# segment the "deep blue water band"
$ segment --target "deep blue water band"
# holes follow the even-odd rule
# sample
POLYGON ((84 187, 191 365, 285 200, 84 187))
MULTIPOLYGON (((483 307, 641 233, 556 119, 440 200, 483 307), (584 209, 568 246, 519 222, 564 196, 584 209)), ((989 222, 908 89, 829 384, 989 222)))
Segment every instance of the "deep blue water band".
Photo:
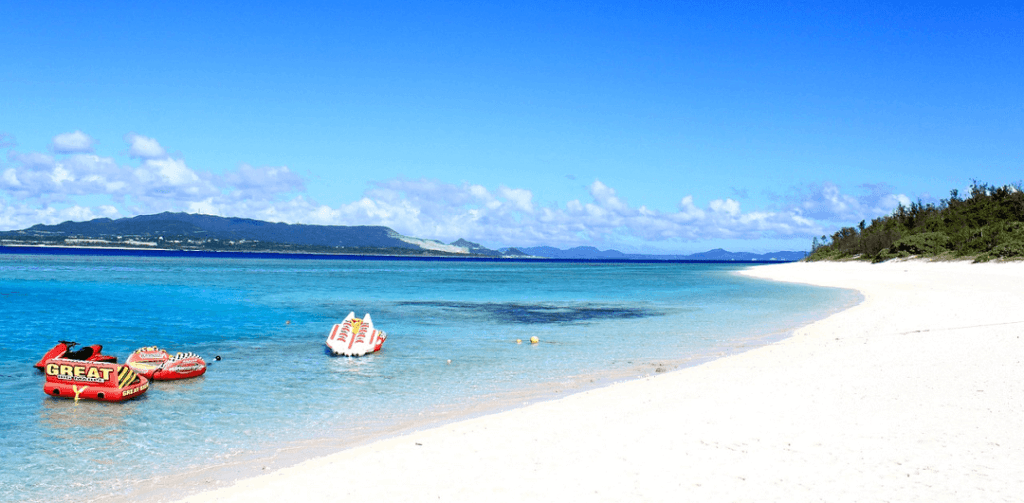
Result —
POLYGON ((154 249, 98 248, 36 246, 0 246, 0 254, 110 256, 160 257, 187 258, 224 258, 269 259, 324 260, 373 260, 504 262, 563 263, 663 263, 724 264, 764 264, 789 262, 781 260, 751 260, 747 261, 725 260, 621 259, 529 258, 497 257, 459 257, 437 256, 347 254, 334 254, 214 251, 154 249))

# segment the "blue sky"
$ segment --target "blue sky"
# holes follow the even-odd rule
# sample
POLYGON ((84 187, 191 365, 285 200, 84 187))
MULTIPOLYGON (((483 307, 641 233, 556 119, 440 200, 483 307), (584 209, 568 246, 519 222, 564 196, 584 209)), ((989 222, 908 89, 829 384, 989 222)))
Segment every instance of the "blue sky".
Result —
POLYGON ((588 245, 636 252, 689 253, 720 247, 735 251, 804 250, 814 237, 888 213, 899 201, 936 201, 976 180, 996 184, 1019 182, 1024 166, 1024 3, 940 4, 749 2, 353 2, 183 6, 164 3, 9 3, 0 32, 0 230, 43 224, 180 210, 306 224, 386 225, 406 235, 450 242, 462 237, 489 247, 588 245))

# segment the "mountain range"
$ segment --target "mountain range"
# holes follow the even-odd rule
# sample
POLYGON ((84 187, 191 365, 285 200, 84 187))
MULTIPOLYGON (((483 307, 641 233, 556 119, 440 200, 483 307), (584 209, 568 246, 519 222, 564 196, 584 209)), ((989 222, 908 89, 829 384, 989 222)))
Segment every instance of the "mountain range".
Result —
POLYGON ((405 236, 386 226, 334 226, 274 223, 252 219, 223 217, 210 215, 166 212, 158 214, 117 219, 101 218, 83 222, 65 222, 54 225, 39 224, 22 230, 0 232, 0 245, 46 244, 148 247, 180 249, 215 249, 264 250, 330 253, 372 253, 376 250, 382 253, 499 257, 534 257, 561 259, 741 261, 795 261, 805 257, 807 252, 787 251, 762 254, 730 252, 720 249, 689 255, 665 255, 631 254, 585 246, 564 250, 547 246, 512 248, 492 250, 463 238, 448 244, 439 241, 405 236))

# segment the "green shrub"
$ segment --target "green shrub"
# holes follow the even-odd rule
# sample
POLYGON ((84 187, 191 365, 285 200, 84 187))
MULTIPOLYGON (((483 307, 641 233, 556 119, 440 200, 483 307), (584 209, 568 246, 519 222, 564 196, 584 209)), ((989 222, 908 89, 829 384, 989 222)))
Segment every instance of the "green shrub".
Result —
POLYGON ((986 261, 994 259, 1005 259, 1024 258, 1024 225, 1020 222, 1010 222, 1003 225, 997 241, 991 248, 978 256, 977 261, 986 261))
POLYGON ((926 232, 924 233, 911 235, 901 238, 889 247, 889 253, 897 255, 904 254, 907 256, 912 255, 923 255, 927 256, 936 255, 946 251, 950 238, 943 233, 939 232, 926 232))
POLYGON ((915 202, 908 206, 900 205, 889 216, 873 219, 869 226, 863 221, 856 227, 844 227, 829 237, 815 238, 808 260, 832 260, 855 258, 883 261, 891 258, 915 256, 934 257, 975 257, 979 260, 986 260, 1024 257, 1024 194, 1019 183, 997 187, 974 181, 968 197, 962 198, 956 190, 951 191, 951 197, 938 205, 915 202))

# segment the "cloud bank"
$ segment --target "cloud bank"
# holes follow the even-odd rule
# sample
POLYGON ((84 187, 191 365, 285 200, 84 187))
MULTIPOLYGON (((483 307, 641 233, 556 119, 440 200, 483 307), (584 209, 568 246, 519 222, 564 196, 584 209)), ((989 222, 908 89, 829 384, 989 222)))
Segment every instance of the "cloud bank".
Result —
POLYGON ((861 185, 859 197, 843 193, 837 185, 828 183, 798 187, 771 208, 748 210, 729 196, 698 204, 692 195, 682 194, 674 210, 664 211, 631 204, 600 180, 594 180, 580 197, 561 205, 539 203, 530 189, 502 186, 491 188, 467 182, 455 184, 434 180, 400 178, 375 182, 357 200, 320 203, 306 196, 306 180, 284 166, 266 167, 241 166, 223 174, 195 171, 181 158, 171 156, 156 139, 129 132, 124 138, 132 165, 123 165, 93 152, 94 139, 80 131, 54 136, 48 152, 16 153, 10 140, 5 163, 0 163, 0 230, 22 229, 37 224, 106 217, 113 218, 172 211, 245 217, 278 222, 335 225, 386 225, 405 235, 449 242, 463 237, 490 247, 547 245, 563 247, 582 245, 612 247, 625 242, 656 243, 665 248, 710 240, 810 239, 844 225, 885 214, 909 199, 884 185, 861 185))

